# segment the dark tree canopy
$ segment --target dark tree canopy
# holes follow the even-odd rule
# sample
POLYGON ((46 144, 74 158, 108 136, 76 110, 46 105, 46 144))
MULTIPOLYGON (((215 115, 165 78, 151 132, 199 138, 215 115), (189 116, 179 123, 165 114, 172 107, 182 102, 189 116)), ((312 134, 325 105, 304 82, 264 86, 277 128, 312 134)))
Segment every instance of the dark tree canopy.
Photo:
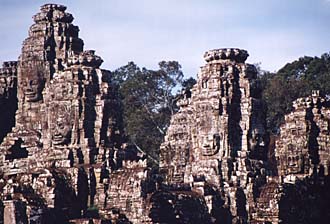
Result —
MULTIPOLYGON (((119 68, 113 72, 113 79, 118 84, 124 112, 124 126, 126 133, 128 142, 147 154, 151 160, 157 164, 159 148, 170 122, 171 116, 178 111, 176 101, 184 94, 188 95, 191 94, 191 89, 196 82, 194 78, 184 79, 180 64, 175 61, 161 61, 158 65, 158 69, 154 70, 145 68, 141 68, 133 62, 119 68)), ((295 61, 288 63, 276 73, 261 71, 260 66, 256 65, 259 72, 259 78, 253 84, 253 94, 257 96, 262 96, 266 103, 268 108, 267 115, 267 121, 268 129, 274 133, 278 133, 280 125, 284 120, 284 115, 288 113, 292 110, 292 102, 298 98, 306 96, 311 94, 312 90, 319 90, 323 94, 330 94, 330 53, 326 53, 319 57, 314 57, 304 56, 295 61)))
POLYGON ((263 93, 263 97, 267 104, 268 108, 267 119, 267 123, 270 130, 277 133, 280 125, 284 120, 284 115, 288 113, 292 110, 292 102, 298 98, 306 96, 311 94, 312 90, 319 90, 323 94, 330 94, 330 53, 326 53, 319 57, 310 57, 308 56, 302 57, 295 61, 287 64, 276 73, 264 72, 259 77, 262 85, 263 93))
POLYGON ((159 148, 170 122, 171 117, 178 109, 175 102, 177 98, 178 91, 182 88, 183 84, 188 85, 192 80, 184 81, 181 66, 177 61, 160 61, 158 70, 154 70, 138 67, 135 63, 131 62, 124 66, 119 68, 113 72, 113 80, 119 84, 119 90, 124 108, 124 126, 129 142, 148 154, 149 158, 153 158, 154 162, 158 160, 158 152, 159 148))

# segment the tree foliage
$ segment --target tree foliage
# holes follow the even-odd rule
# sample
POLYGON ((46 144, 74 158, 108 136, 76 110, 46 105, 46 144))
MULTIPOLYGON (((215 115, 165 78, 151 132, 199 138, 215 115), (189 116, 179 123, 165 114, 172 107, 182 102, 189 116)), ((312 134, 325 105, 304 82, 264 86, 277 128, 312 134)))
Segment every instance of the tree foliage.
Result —
POLYGON ((268 107, 267 118, 267 123, 269 128, 272 132, 277 133, 280 125, 284 120, 284 115, 288 113, 292 110, 292 102, 298 98, 306 96, 311 94, 312 90, 319 90, 323 94, 330 94, 330 53, 326 53, 319 57, 307 57, 309 56, 302 57, 295 61, 287 64, 276 73, 264 72, 259 78, 262 85, 263 93, 263 97, 266 102, 268 107))
MULTIPOLYGON (((175 61, 161 61, 157 70, 153 70, 139 67, 134 62, 130 62, 126 65, 119 68, 113 72, 113 80, 118 83, 120 95, 124 109, 124 125, 128 140, 132 144, 149 155, 154 161, 158 161, 158 151, 170 122, 171 117, 178 109, 175 102, 180 98, 180 94, 191 94, 190 90, 197 81, 193 78, 183 79, 183 74, 181 70, 181 65, 175 61)), ((267 124, 270 131, 277 133, 285 115, 292 110, 292 103, 295 99, 309 95, 313 89, 320 90, 322 94, 330 94, 330 53, 326 53, 319 57, 302 57, 297 60, 287 64, 277 72, 273 73, 261 70, 259 65, 256 66, 259 71, 259 78, 253 86, 257 86, 254 91, 261 95, 266 102, 268 108, 267 117, 267 124)))
POLYGON ((175 103, 178 95, 174 93, 181 88, 184 82, 180 64, 175 61, 160 61, 158 70, 152 70, 138 67, 134 62, 130 62, 126 65, 117 69, 113 73, 113 80, 119 84, 119 90, 124 109, 124 125, 126 133, 128 137, 128 141, 146 153, 155 160, 157 160, 159 147, 162 141, 170 122, 171 117, 178 109, 175 103))

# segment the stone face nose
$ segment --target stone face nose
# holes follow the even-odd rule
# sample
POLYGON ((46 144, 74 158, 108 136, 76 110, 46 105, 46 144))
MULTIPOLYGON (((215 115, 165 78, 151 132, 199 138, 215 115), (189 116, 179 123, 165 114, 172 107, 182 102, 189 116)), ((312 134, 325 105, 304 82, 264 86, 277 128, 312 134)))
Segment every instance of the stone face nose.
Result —
POLYGON ((244 63, 249 55, 247 51, 242 49, 234 48, 223 48, 219 49, 216 49, 205 52, 204 57, 205 61, 208 62, 214 61, 217 60, 229 60, 234 61, 240 63, 244 63))

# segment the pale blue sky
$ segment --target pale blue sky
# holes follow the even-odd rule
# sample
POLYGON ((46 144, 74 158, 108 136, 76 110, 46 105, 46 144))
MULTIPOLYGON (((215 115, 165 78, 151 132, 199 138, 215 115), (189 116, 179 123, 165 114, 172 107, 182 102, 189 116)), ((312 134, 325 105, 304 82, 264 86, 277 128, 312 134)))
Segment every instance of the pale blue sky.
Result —
MULTIPOLYGON (((181 64, 186 76, 195 76, 199 69, 204 63, 202 56, 206 50, 211 49, 229 47, 236 47, 248 50, 250 55, 248 62, 252 63, 261 62, 261 68, 272 71, 277 70, 286 63, 305 55, 317 56, 330 51, 330 0, 187 0, 53 0, 52 3, 59 3, 68 6, 67 11, 74 15, 74 24, 80 27, 80 36, 84 41, 86 49, 94 49, 104 60, 102 67, 112 70, 133 61, 142 67, 156 68, 159 60, 178 60, 181 64)), ((27 37, 28 28, 33 22, 31 17, 39 10, 39 6, 50 2, 41 0, 0 0, 0 62, 7 60, 16 60, 20 53, 22 41, 27 37)))

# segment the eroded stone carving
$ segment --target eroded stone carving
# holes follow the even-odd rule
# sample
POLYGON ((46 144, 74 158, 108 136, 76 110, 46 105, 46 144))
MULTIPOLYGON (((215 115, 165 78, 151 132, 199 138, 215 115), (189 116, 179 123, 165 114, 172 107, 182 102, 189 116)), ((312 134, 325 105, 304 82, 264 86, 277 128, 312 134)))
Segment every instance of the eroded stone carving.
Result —
POLYGON ((199 72, 197 84, 178 101, 179 111, 173 116, 164 141, 160 149, 160 168, 158 173, 147 167, 145 156, 134 147, 124 143, 121 115, 121 104, 118 98, 117 89, 111 80, 111 72, 100 68, 103 61, 93 50, 84 51, 83 42, 79 37, 79 28, 72 24, 73 16, 66 12, 66 6, 46 3, 33 18, 35 23, 30 27, 28 38, 23 42, 22 52, 17 62, 5 62, 0 70, 0 106, 15 105, 16 95, 18 100, 18 110, 14 106, 8 114, 1 114, 0 118, 12 118, 12 123, 5 126, 0 122, 2 132, 0 138, 6 135, 0 146, 0 201, 0 217, 5 224, 14 222, 47 223, 54 221, 58 223, 101 223, 105 222, 118 223, 302 223, 321 223, 329 218, 329 209, 330 129, 330 102, 316 91, 309 97, 297 99, 294 103, 294 111, 286 115, 278 137, 272 138, 271 151, 265 126, 265 106, 259 93, 255 67, 244 63, 248 56, 247 51, 239 49, 217 49, 206 52, 204 56, 206 63, 199 72), (277 172, 270 166, 275 161, 277 165, 277 172), (324 211, 324 217, 316 215, 320 211, 324 211))
POLYGON ((73 118, 71 110, 71 104, 67 104, 64 103, 60 104, 54 104, 54 105, 50 107, 50 124, 51 136, 52 144, 57 145, 64 144, 69 142, 71 137, 72 123, 73 118))
MULTIPOLYGON (((303 209, 317 211, 324 205, 325 200, 309 201, 316 206, 300 206, 310 200, 309 194, 303 195, 307 190, 318 197, 326 198, 324 176, 328 175, 329 159, 328 143, 329 103, 315 91, 310 97, 298 99, 294 103, 294 111, 285 117, 285 122, 281 128, 281 133, 275 142, 275 154, 278 166, 277 172, 273 172, 268 159, 273 157, 274 151, 267 152, 269 141, 265 126, 265 106, 257 93, 256 70, 252 65, 243 64, 248 55, 246 51, 237 49, 221 49, 209 51, 205 55, 206 65, 201 68, 197 83, 193 88, 190 98, 184 97, 179 103, 180 111, 172 117, 170 126, 160 151, 160 168, 165 177, 165 182, 177 190, 184 188, 188 192, 195 193, 205 200, 214 222, 226 220, 230 223, 277 223, 304 220, 293 216, 300 217, 304 216, 303 209), (289 212, 290 206, 296 209, 294 215, 289 212), (322 189, 316 193, 315 188, 322 189)), ((305 215, 305 219, 314 220, 305 215)))
POLYGON ((204 197, 210 210, 215 209, 213 205, 219 197, 223 201, 221 209, 226 210, 233 222, 246 222, 249 218, 247 212, 255 207, 253 198, 260 181, 265 181, 265 175, 263 162, 266 158, 267 151, 265 146, 267 142, 265 127, 264 106, 260 99, 251 96, 250 90, 252 81, 256 78, 256 71, 251 65, 243 64, 248 55, 246 51, 238 49, 219 49, 206 52, 204 56, 207 63, 198 75, 197 84, 193 87, 191 97, 186 104, 182 104, 180 111, 172 117, 171 123, 165 141, 162 145, 160 157, 160 168, 165 173, 167 183, 188 184, 192 187, 191 191, 197 193, 204 197), (167 159, 171 152, 173 160, 167 159), (182 149, 186 149, 187 153, 182 153, 182 149), (252 188, 247 191, 242 189, 252 188), (176 138, 171 136, 181 136, 176 138), (209 188, 214 188, 211 192, 209 188), (183 128, 185 132, 181 133, 183 128))
POLYGON ((2 68, 0 68, 0 108, 6 108, 6 110, 0 110, 0 143, 2 140, 15 124, 15 113, 17 109, 17 61, 3 62, 2 68))
POLYGON ((38 101, 42 99, 42 91, 44 87, 45 81, 43 70, 41 63, 35 62, 31 62, 33 63, 26 67, 23 67, 22 65, 21 72, 25 74, 25 76, 21 77, 20 86, 24 95, 25 100, 28 102, 34 102, 38 101))
MULTIPOLYGON (((52 219, 49 213, 58 214, 54 218, 58 223, 73 222, 79 223, 80 218, 93 216, 94 219, 111 221, 122 220, 138 222, 149 220, 147 212, 142 212, 146 197, 141 196, 144 181, 149 177, 146 161, 123 143, 123 135, 120 106, 116 87, 111 80, 111 72, 99 68, 104 61, 91 50, 83 51, 83 42, 78 35, 79 28, 72 24, 73 16, 65 11, 67 7, 54 4, 45 4, 33 18, 35 22, 29 30, 29 36, 24 42, 18 62, 6 63, 0 73, 0 83, 1 97, 5 96, 11 88, 17 88, 18 107, 15 126, 4 139, 0 146, 1 193, 0 199, 5 202, 5 217, 14 216, 17 211, 30 222, 48 223, 52 219), (123 186, 124 183, 128 191, 120 191, 113 186, 123 186), (18 207, 16 200, 24 202, 25 210, 18 207), (97 214, 89 214, 90 207, 99 209, 97 214), (126 169, 119 175, 114 174, 119 169, 126 169), (134 200, 127 202, 131 196, 134 200), (138 168, 142 172, 136 172, 138 168)), ((5 218, 5 224, 10 222, 5 218)))
POLYGON ((301 177, 308 176, 314 172, 314 169, 320 169, 320 166, 324 167, 324 172, 328 175, 329 154, 329 150, 327 147, 329 140, 328 124, 330 111, 328 101, 320 95, 318 91, 314 91, 311 96, 304 98, 300 98, 293 102, 294 111, 285 116, 285 122, 281 127, 281 138, 276 143, 276 154, 278 162, 278 171, 283 177, 291 174, 295 174, 301 177))

